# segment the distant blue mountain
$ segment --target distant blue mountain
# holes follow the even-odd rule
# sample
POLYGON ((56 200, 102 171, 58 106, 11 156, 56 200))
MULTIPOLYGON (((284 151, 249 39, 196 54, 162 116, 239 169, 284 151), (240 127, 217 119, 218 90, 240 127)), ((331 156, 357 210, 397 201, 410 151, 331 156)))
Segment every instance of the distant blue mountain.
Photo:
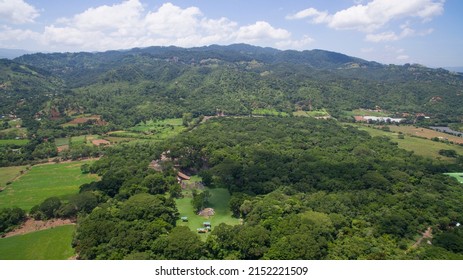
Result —
POLYGON ((443 68, 452 72, 458 72, 463 73, 463 66, 459 67, 443 67, 443 68))
POLYGON ((25 50, 17 49, 10 49, 0 48, 0 58, 1 58, 13 59, 22 55, 32 53, 30 52, 25 50))

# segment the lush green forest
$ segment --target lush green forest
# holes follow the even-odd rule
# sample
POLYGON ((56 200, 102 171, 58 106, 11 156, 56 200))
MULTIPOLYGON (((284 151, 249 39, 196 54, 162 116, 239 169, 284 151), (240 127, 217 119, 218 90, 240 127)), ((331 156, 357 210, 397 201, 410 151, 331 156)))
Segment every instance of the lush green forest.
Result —
POLYGON ((120 146, 91 167, 103 176, 102 181, 83 186, 83 191, 94 190, 115 198, 80 221, 76 238, 77 250, 82 258, 123 258, 200 259, 404 259, 463 258, 462 251, 456 248, 460 237, 459 229, 450 225, 463 219, 460 202, 463 198, 463 188, 456 180, 442 174, 462 166, 441 164, 400 149, 386 138, 373 137, 352 127, 343 127, 332 120, 317 120, 310 118, 224 118, 209 121, 191 132, 183 134, 162 148, 170 150, 170 156, 182 169, 200 173, 204 183, 210 187, 227 187, 232 195, 229 207, 234 215, 243 219, 243 225, 217 225, 204 243, 197 235, 183 227, 175 227, 175 205, 163 194, 173 194, 170 168, 163 176, 148 169, 149 159, 159 155, 161 150, 148 144, 120 146), (452 235, 450 244, 413 248, 413 244, 428 227, 433 227, 436 240, 446 240, 445 235, 452 235), (116 245, 112 243, 128 234, 135 238, 116 245), (153 180, 160 183, 153 188, 149 183, 153 180), (95 230, 103 223, 107 229, 95 230), (156 212, 155 217, 146 217, 156 212), (119 226, 126 230, 118 231, 119 226))
MULTIPOLYGON (((282 51, 245 45, 232 45, 197 48, 156 47, 99 53, 64 53, 24 55, 14 60, 0 60, 0 166, 25 166, 21 170, 5 169, 0 192, 14 196, 0 207, 0 235, 16 229, 26 220, 70 219, 76 222, 72 246, 78 259, 463 259, 462 207, 463 187, 456 179, 443 173, 460 174, 463 168, 463 155, 455 142, 435 137, 435 153, 413 152, 418 147, 391 140, 383 133, 368 133, 375 130, 351 124, 357 111, 405 118, 405 123, 414 124, 417 129, 433 124, 460 129, 463 115, 462 96, 463 76, 440 69, 432 69, 417 65, 385 65, 327 51, 282 51), (94 178, 69 193, 37 198, 37 179, 24 186, 23 198, 13 189, 34 173, 29 165, 96 157, 94 162, 79 163, 82 176, 66 177, 66 165, 42 167, 54 171, 65 179, 94 178), (212 207, 219 204, 216 220, 212 207), (26 199, 37 205, 22 204, 26 199), (225 221, 211 226, 210 221, 225 221)), ((419 138, 420 150, 433 141, 419 138)), ((377 126, 382 132, 391 131, 389 126, 377 126)), ((413 137, 400 132, 398 139, 413 137)), ((65 241, 75 227, 68 227, 65 241)))
POLYGON ((463 80, 461 76, 442 69, 432 69, 416 65, 383 65, 340 54, 318 50, 301 52, 285 51, 241 45, 234 45, 226 47, 215 46, 189 49, 156 47, 143 49, 135 49, 123 52, 44 54, 25 55, 14 61, 43 69, 62 80, 65 86, 61 92, 63 97, 54 99, 50 106, 62 113, 72 111, 100 114, 109 122, 127 126, 155 118, 179 117, 187 111, 195 115, 214 115, 218 109, 229 115, 246 115, 257 109, 271 108, 284 112, 292 112, 298 109, 316 109, 327 108, 333 116, 340 117, 343 110, 380 107, 394 112, 423 113, 431 114, 441 120, 457 120, 463 113, 461 106, 452 106, 459 102, 463 80))

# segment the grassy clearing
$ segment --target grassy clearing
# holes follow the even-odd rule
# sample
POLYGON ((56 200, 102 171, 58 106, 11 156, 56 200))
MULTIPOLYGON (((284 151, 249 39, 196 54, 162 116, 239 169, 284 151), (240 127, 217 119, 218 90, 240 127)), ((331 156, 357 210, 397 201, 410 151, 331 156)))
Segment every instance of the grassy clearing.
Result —
POLYGON ((29 142, 29 140, 27 139, 0 139, 0 146, 24 146, 28 144, 29 142))
POLYGON ((152 120, 140 123, 126 131, 121 132, 111 133, 111 136, 127 137, 132 138, 140 138, 145 139, 162 140, 167 139, 177 135, 182 132, 186 129, 183 125, 181 118, 172 118, 174 119, 156 120, 152 120))
POLYGON ((13 127, 11 128, 0 130, 0 134, 7 135, 9 135, 9 137, 19 137, 26 138, 27 136, 27 129, 25 128, 19 128, 13 127))
MULTIPOLYGON (((183 226, 188 226, 192 231, 197 232, 197 228, 202 227, 202 223, 207 221, 211 222, 212 229, 219 224, 223 223, 231 225, 235 225, 239 224, 239 219, 233 218, 228 206, 230 198, 230 195, 227 189, 219 188, 215 189, 208 189, 211 195, 208 207, 215 209, 215 215, 208 219, 204 217, 197 215, 196 214, 191 204, 191 192, 188 191, 184 192, 184 197, 176 200, 177 207, 180 213, 180 217, 184 216, 188 216, 188 222, 183 222, 179 219, 176 225, 183 226)), ((205 234, 200 234, 204 241, 210 233, 203 233, 205 234)))
POLYGON ((282 116, 286 117, 289 116, 288 113, 284 112, 280 112, 274 109, 254 109, 252 112, 253 115, 273 116, 282 116))
MULTIPOLYGON (((410 136, 412 135, 404 135, 404 139, 399 139, 398 137, 399 133, 385 131, 367 126, 359 124, 354 125, 361 130, 367 131, 371 136, 385 136, 389 138, 394 142, 398 143, 399 147, 406 150, 413 151, 417 155, 433 158, 438 160, 442 160, 452 162, 456 159, 446 157, 439 154, 439 150, 446 149, 451 149, 456 151, 459 155, 463 155, 463 147, 456 145, 445 143, 433 141, 426 139, 415 137, 410 136)), ((396 128, 396 126, 390 126, 391 131, 396 128)))
POLYGON ((443 173, 445 174, 455 178, 461 183, 463 183, 463 173, 443 173))
POLYGON ((430 139, 437 137, 437 138, 448 141, 452 141, 455 143, 462 143, 463 145, 463 138, 452 135, 446 133, 435 131, 435 130, 418 127, 407 125, 399 125, 401 126, 390 125, 390 130, 394 132, 401 132, 401 133, 425 138, 430 139))
POLYGON ((70 138, 56 138, 55 141, 55 145, 59 147, 59 146, 63 146, 71 144, 70 143, 70 138))
POLYGON ((85 144, 86 142, 86 135, 81 135, 79 136, 75 136, 71 138, 70 143, 73 144, 85 144))
POLYGON ((309 111, 302 111, 302 110, 294 112, 293 115, 293 116, 302 117, 329 117, 330 115, 326 110, 326 109, 322 108, 324 109, 309 111))
POLYGON ((75 254, 74 250, 71 246, 73 235, 75 231, 75 225, 66 225, 45 230, 38 231, 22 235, 13 236, 8 238, 0 239, 0 260, 64 260, 68 259, 75 254))
POLYGON ((7 184, 9 182, 10 182, 16 177, 20 175, 22 171, 26 170, 27 166, 14 166, 12 167, 6 167, 0 168, 0 188, 4 188, 7 184))
POLYGON ((54 196, 65 198, 70 195, 77 193, 80 185, 94 181, 98 179, 96 175, 88 174, 82 174, 80 168, 83 163, 90 163, 93 161, 80 161, 68 163, 38 165, 34 166, 24 175, 9 185, 4 191, 0 192, 0 208, 16 206, 28 211, 34 206, 42 202, 47 198, 54 196))

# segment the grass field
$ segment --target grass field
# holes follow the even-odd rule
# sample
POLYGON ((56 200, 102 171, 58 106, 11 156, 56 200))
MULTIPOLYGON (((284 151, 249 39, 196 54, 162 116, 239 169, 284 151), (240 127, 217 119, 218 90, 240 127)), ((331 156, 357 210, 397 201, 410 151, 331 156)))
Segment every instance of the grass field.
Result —
POLYGON ((75 225, 66 225, 45 230, 38 231, 26 234, 0 239, 0 260, 64 260, 68 259, 74 255, 74 250, 71 246, 73 235, 75 231, 75 225))
POLYGON ((305 111, 297 111, 293 113, 293 116, 304 117, 328 117, 331 115, 325 110, 327 109, 319 109, 321 110, 305 111))
POLYGON ((252 112, 253 115, 273 116, 282 116, 287 117, 288 115, 288 113, 284 112, 280 112, 274 109, 254 109, 252 112))
POLYGON ((40 203, 49 197, 55 196, 63 198, 69 195, 77 193, 80 185, 94 181, 98 179, 96 175, 88 174, 82 174, 80 168, 83 163, 89 163, 93 161, 81 161, 68 163, 38 165, 34 166, 24 175, 6 187, 4 191, 0 192, 0 208, 16 206, 28 211, 34 206, 40 203))
POLYGON ((85 144, 86 142, 86 135, 81 135, 79 136, 75 136, 71 138, 70 143, 73 144, 85 144))
POLYGON ((9 145, 22 146, 27 145, 29 142, 29 140, 27 139, 0 139, 0 146, 11 146, 9 145))
MULTIPOLYGON (((459 155, 463 155, 463 147, 456 145, 433 141, 426 139, 415 137, 408 135, 404 135, 404 139, 398 139, 398 133, 394 132, 389 132, 359 124, 354 125, 361 130, 367 131, 371 136, 385 136, 390 138, 394 142, 398 143, 399 147, 406 150, 413 151, 416 155, 420 155, 426 157, 443 160, 450 161, 454 161, 454 159, 445 157, 439 154, 439 150, 444 149, 451 149, 456 151, 459 155)), ((390 126, 391 130, 395 129, 397 126, 390 126)))
POLYGON ((23 171, 26 170, 26 166, 15 166, 11 167, 6 167, 0 168, 0 188, 4 188, 8 182, 10 182, 16 177, 20 175, 22 170, 23 171))
MULTIPOLYGON (((233 218, 228 206, 230 198, 230 195, 227 189, 218 188, 216 189, 208 189, 211 195, 208 207, 215 209, 215 215, 208 219, 203 217, 196 214, 191 204, 191 196, 190 192, 186 192, 184 198, 178 199, 176 201, 177 207, 180 213, 180 217, 187 216, 188 218, 188 222, 183 222, 179 219, 176 225, 188 226, 192 231, 197 232, 197 228, 201 228, 203 222, 207 221, 211 222, 212 229, 219 224, 223 223, 231 225, 235 225, 239 224, 239 219, 233 218)), ((210 233, 203 233, 205 234, 200 234, 204 241, 210 233)))
POLYGON ((455 178, 461 183, 463 183, 463 173, 445 173, 445 174, 455 178))
POLYGON ((59 147, 60 146, 69 145, 70 143, 70 139, 68 138, 56 138, 55 141, 55 145, 59 147))
POLYGON ((390 125, 390 130, 394 132, 401 132, 404 134, 412 135, 425 138, 430 139, 437 137, 441 139, 445 139, 449 141, 453 141, 455 143, 462 143, 463 145, 463 138, 429 129, 407 125, 399 125, 401 126, 390 125))
POLYGON ((182 132, 186 129, 183 125, 181 118, 172 118, 174 119, 156 120, 152 120, 140 123, 135 126, 131 128, 127 132, 123 132, 111 133, 112 136, 139 138, 158 140, 162 140, 170 138, 177 135, 182 132))

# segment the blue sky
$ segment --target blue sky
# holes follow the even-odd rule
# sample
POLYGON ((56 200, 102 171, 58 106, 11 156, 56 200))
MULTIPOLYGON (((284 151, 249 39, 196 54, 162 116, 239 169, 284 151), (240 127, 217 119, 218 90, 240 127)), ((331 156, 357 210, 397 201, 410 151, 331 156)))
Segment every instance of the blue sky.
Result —
POLYGON ((158 45, 173 45, 187 47, 220 44, 245 43, 282 49, 308 50, 313 49, 325 49, 387 64, 418 63, 433 67, 463 66, 463 57, 460 53, 463 48, 463 1, 459 0, 293 0, 276 1, 252 0, 173 0, 169 1, 147 0, 77 0, 58 1, 32 0, 0 0, 0 48, 11 48, 35 51, 99 51, 158 45))

